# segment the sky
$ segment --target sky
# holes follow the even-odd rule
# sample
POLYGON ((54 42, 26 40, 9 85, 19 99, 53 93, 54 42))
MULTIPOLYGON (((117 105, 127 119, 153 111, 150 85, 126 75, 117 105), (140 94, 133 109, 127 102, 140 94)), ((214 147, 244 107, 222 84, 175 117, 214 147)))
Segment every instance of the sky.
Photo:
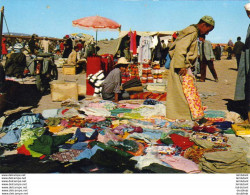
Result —
MULTIPOLYGON (((234 43, 239 35, 244 42, 246 36, 246 32, 249 24, 249 19, 246 14, 244 6, 249 0, 219 0, 215 1, 209 0, 198 0, 194 1, 188 0, 69 0, 0 0, 0 7, 4 6, 4 15, 6 20, 3 24, 3 33, 8 32, 6 22, 10 33, 11 32, 31 34, 35 33, 41 36, 45 36, 61 38, 67 34, 76 33, 85 33, 95 36, 94 30, 84 30, 72 26, 72 21, 83 17, 99 15, 113 20, 121 24, 121 31, 178 31, 192 24, 197 23, 202 16, 209 15, 213 17, 215 21, 215 29, 205 38, 213 43, 227 43, 231 38, 234 43)), ((108 38, 118 38, 119 32, 104 31, 98 33, 98 40, 108 38)))

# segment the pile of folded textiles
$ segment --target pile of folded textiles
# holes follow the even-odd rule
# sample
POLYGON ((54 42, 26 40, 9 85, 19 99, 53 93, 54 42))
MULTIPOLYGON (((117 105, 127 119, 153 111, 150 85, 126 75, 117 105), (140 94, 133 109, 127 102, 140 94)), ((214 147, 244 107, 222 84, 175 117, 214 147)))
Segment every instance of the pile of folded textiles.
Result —
MULTIPOLYGON (((83 100, 78 102, 78 106, 64 107, 57 109, 44 110, 41 114, 27 113, 16 115, 11 115, 6 119, 0 132, 0 172, 20 172, 24 173, 43 172, 61 172, 65 173, 78 172, 95 172, 122 173, 126 172, 143 173, 200 173, 204 172, 211 173, 249 173, 249 137, 238 137, 232 129, 236 123, 227 120, 225 112, 213 111, 206 112, 205 119, 196 121, 180 120, 170 120, 166 118, 166 107, 164 103, 153 98, 156 93, 142 93, 142 101, 135 100, 115 102, 100 100, 83 100)), ((156 94, 159 96, 167 94, 156 94)))

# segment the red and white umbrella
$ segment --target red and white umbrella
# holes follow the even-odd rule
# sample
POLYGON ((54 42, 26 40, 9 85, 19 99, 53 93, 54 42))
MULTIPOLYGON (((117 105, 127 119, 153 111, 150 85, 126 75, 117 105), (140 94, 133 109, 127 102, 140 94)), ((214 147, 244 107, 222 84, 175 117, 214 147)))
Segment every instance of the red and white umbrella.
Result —
POLYGON ((104 17, 98 16, 88 16, 90 17, 86 17, 72 21, 72 25, 76 27, 78 27, 85 30, 92 30, 96 31, 96 44, 97 42, 97 31, 116 30, 120 30, 121 26, 121 25, 114 21, 110 19, 104 17))
POLYGON ((119 30, 121 27, 121 25, 114 21, 110 19, 104 17, 98 16, 89 16, 91 17, 86 17, 72 21, 73 26, 74 26, 87 30, 92 30, 96 31, 101 30, 119 30))

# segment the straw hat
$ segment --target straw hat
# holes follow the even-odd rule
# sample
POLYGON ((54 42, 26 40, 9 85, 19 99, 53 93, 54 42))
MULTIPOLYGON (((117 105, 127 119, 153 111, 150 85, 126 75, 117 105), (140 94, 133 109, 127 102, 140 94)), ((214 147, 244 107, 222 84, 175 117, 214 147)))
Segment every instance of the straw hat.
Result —
POLYGON ((120 64, 127 65, 130 63, 126 60, 126 58, 125 57, 121 57, 120 59, 119 57, 117 64, 114 65, 116 66, 120 64))

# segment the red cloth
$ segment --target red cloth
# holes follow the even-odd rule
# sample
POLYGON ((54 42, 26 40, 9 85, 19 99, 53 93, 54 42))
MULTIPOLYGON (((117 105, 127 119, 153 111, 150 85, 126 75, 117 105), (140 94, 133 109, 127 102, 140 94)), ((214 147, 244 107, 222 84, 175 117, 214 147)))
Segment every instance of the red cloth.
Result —
POLYGON ((136 36, 136 34, 137 36, 136 31, 134 31, 133 36, 134 41, 133 48, 133 55, 136 55, 137 53, 137 47, 136 36))
POLYGON ((80 51, 82 50, 83 46, 83 44, 82 43, 78 43, 77 46, 80 51))
POLYGON ((132 51, 133 55, 137 53, 137 49, 136 38, 136 31, 132 32, 131 30, 128 34, 128 35, 130 38, 130 51, 131 53, 132 51))
POLYGON ((2 49, 2 54, 4 55, 8 54, 7 48, 6 45, 6 38, 3 37, 2 40, 2 45, 1 43, 2 49))
POLYGON ((184 137, 180 135, 176 134, 171 134, 170 136, 174 144, 182 148, 182 150, 185 150, 190 147, 194 145, 195 143, 191 141, 190 141, 188 137, 184 137))
POLYGON ((62 53, 64 49, 64 43, 62 41, 60 44, 60 49, 62 53))
MULTIPOLYGON (((92 56, 94 57, 88 57, 87 59, 86 76, 87 78, 90 74, 94 74, 96 73, 100 70, 102 70, 101 65, 101 57, 97 56, 92 56)), ((93 95, 94 93, 94 87, 88 82, 86 82, 87 86, 86 93, 86 95, 93 95)))
POLYGON ((109 54, 104 54, 102 55, 101 56, 101 65, 103 72, 104 70, 104 75, 107 76, 112 69, 113 71, 114 63, 114 59, 113 55, 109 54))
POLYGON ((31 155, 29 151, 28 151, 24 145, 20 146, 22 147, 17 148, 18 155, 19 154, 23 154, 29 156, 31 155))

